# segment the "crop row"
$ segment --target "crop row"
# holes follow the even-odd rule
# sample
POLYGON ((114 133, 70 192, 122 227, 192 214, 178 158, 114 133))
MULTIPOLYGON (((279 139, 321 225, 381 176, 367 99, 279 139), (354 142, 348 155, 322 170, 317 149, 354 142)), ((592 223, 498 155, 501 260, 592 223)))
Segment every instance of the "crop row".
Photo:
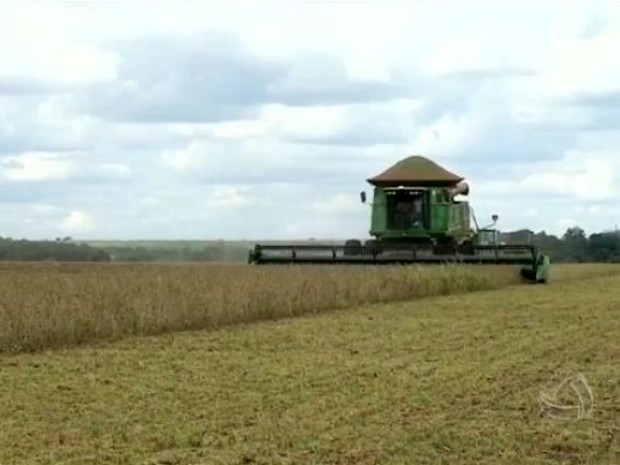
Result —
MULTIPOLYGON (((0 352, 32 351, 104 340, 112 340, 131 335, 151 335, 174 331, 212 329, 224 325, 316 313, 329 310, 453 293, 493 289, 519 282, 518 268, 506 266, 482 267, 471 266, 357 267, 253 267, 241 265, 196 265, 48 264, 13 264, 0 266, 0 352)), ((568 279, 584 275, 619 272, 618 266, 568 267, 558 271, 568 279)))

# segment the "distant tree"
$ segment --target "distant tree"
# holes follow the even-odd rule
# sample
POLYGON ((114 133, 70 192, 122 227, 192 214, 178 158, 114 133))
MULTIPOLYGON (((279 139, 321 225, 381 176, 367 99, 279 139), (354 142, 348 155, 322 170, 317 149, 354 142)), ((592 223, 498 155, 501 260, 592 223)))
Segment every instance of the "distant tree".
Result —
POLYGON ((583 262, 588 261, 588 239, 584 230, 578 226, 574 226, 567 229, 563 236, 564 250, 564 256, 568 261, 577 262, 583 262))
POLYGON ((613 233, 596 233, 591 235, 588 239, 588 252, 593 261, 608 262, 616 262, 620 261, 620 238, 617 234, 613 233))
POLYGON ((110 261, 111 257, 106 251, 89 246, 85 244, 80 245, 73 243, 54 240, 44 241, 15 240, 8 238, 0 239, 0 260, 35 261, 110 261))
POLYGON ((551 260, 556 261, 560 261, 564 260, 563 251, 564 245, 562 239, 561 239, 554 235, 549 235, 544 230, 534 235, 533 239, 533 243, 542 251, 550 256, 551 260))

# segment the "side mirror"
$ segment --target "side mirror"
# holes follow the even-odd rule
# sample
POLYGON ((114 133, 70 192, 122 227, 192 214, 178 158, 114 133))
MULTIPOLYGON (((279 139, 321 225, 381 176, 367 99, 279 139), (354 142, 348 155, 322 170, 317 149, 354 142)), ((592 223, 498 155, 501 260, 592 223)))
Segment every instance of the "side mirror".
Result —
POLYGON ((366 194, 363 190, 360 194, 361 201, 362 203, 366 203, 367 197, 366 199, 366 194))

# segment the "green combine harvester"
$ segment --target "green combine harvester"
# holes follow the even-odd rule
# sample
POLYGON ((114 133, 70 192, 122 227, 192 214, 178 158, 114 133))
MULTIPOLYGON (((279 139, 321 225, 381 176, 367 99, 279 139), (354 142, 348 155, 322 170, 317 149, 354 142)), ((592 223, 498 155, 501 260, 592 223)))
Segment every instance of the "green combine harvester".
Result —
MULTIPOLYGON (((531 243, 531 235, 521 244, 505 244, 500 241, 500 232, 494 227, 499 217, 493 214, 491 225, 480 228, 468 202, 456 199, 458 195, 465 196, 469 195, 469 187, 463 178, 443 168, 434 162, 422 156, 411 156, 400 161, 382 173, 366 181, 374 187, 371 208, 371 218, 370 239, 363 241, 351 239, 340 245, 306 243, 302 244, 256 244, 249 254, 249 263, 267 264, 417 264, 450 263, 522 265, 521 276, 531 282, 546 283, 549 275, 550 259, 531 243)), ((361 192, 361 203, 367 202, 366 192, 361 192)))

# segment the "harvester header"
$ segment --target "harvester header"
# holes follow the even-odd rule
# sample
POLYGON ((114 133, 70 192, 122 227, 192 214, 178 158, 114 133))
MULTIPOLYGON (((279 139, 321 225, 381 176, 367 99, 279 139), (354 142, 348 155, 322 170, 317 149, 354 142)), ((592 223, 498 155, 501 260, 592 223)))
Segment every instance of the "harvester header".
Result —
MULTIPOLYGON (((249 254, 249 263, 266 264, 290 263, 297 264, 383 264, 448 263, 505 264, 522 265, 521 276, 535 282, 547 282, 550 264, 549 257, 539 251, 529 240, 525 243, 508 245, 500 242, 499 232, 495 227, 498 217, 493 214, 491 226, 480 228, 468 202, 456 198, 469 195, 470 187, 462 177, 442 167, 426 157, 415 155, 401 160, 376 176, 366 179, 373 188, 370 218, 370 238, 363 241, 356 239, 347 240, 343 245, 310 244, 264 245, 256 244, 249 254)), ((368 198, 365 192, 360 192, 361 203, 367 203, 368 198)))

